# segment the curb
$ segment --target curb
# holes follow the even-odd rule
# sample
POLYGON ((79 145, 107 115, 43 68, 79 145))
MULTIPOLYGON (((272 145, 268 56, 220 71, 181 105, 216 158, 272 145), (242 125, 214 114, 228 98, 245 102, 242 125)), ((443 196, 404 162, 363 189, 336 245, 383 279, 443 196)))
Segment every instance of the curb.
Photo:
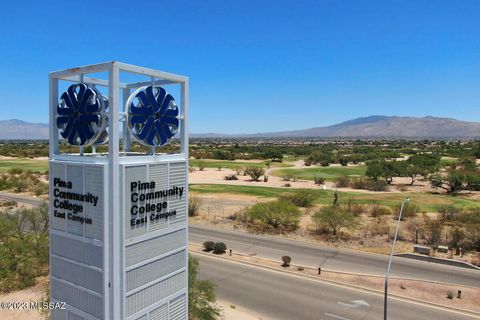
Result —
MULTIPOLYGON (((333 280, 326 279, 322 279, 314 276, 304 274, 289 272, 288 271, 252 262, 250 263, 242 261, 233 261, 246 265, 252 265, 261 268, 272 270, 280 273, 284 273, 317 281, 327 283, 360 291, 365 291, 376 295, 383 296, 383 292, 377 290, 359 286, 357 285, 346 284, 346 283, 333 280)), ((395 299, 413 303, 416 303, 424 305, 428 307, 434 307, 446 310, 451 312, 460 313, 480 319, 480 312, 470 310, 447 306, 441 304, 423 300, 414 298, 410 298, 390 293, 389 296, 395 299)), ((193 253, 206 256, 216 259, 221 260, 226 260, 217 256, 213 256, 202 251, 193 253)), ((235 253, 239 255, 250 257, 249 255, 235 253)), ((193 246, 202 247, 199 245, 194 244, 193 246)), ((410 279, 414 281, 418 281, 420 280, 414 279, 410 279)), ((266 259, 265 260, 273 261, 275 260, 266 259)), ((407 278, 402 280, 408 280, 407 278)))
POLYGON ((419 255, 421 254, 407 253, 399 253, 394 255, 395 257, 399 257, 407 259, 431 263, 435 263, 445 265, 473 270, 480 270, 480 268, 470 263, 463 261, 429 256, 419 255))

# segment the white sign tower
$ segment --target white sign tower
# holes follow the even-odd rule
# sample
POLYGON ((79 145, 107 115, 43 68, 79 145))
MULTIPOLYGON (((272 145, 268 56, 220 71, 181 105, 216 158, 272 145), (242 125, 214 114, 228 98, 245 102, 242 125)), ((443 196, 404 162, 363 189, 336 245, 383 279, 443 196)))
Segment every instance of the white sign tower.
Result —
POLYGON ((50 161, 49 165, 50 187, 50 235, 51 301, 66 302, 66 310, 53 310, 52 319, 187 319, 188 258, 187 251, 188 228, 187 224, 188 176, 188 77, 181 76, 117 62, 109 62, 54 72, 49 74, 50 100, 50 161), (167 145, 173 139, 180 143, 167 145))

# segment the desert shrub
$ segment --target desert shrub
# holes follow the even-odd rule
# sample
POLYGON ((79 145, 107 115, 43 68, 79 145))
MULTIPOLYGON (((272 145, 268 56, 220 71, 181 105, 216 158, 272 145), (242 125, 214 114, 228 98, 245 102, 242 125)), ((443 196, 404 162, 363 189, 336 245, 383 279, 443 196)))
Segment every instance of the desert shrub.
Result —
POLYGON ((7 179, 6 179, 3 177, 1 177, 0 180, 0 190, 4 190, 9 189, 13 186, 11 186, 11 182, 7 179))
POLYGON ((297 206, 285 200, 278 200, 276 201, 256 204, 247 209, 247 215, 252 222, 271 227, 275 229, 294 230, 298 228, 301 213, 297 206))
POLYGON ((425 240, 426 244, 436 247, 440 244, 443 228, 443 223, 438 219, 432 219, 428 216, 424 216, 424 231, 423 236, 425 240))
POLYGON ((365 205, 358 203, 354 202, 352 199, 348 199, 344 206, 343 205, 344 210, 351 213, 355 216, 357 217, 366 211, 365 205))
POLYGON ((338 188, 344 188, 349 187, 350 183, 350 178, 347 176, 341 176, 337 178, 336 178, 335 182, 335 186, 338 188))
POLYGON ((285 200, 299 207, 311 207, 316 199, 316 195, 314 191, 310 190, 303 189, 299 189, 294 192, 283 193, 279 198, 282 200, 285 200))
POLYGON ((480 251, 480 224, 470 224, 472 225, 467 225, 465 228, 465 234, 466 238, 464 242, 465 247, 466 249, 470 249, 480 251))
POLYGON ((384 216, 380 216, 375 219, 375 220, 368 224, 368 229, 370 232, 371 236, 384 235, 388 233, 389 229, 388 221, 388 217, 384 216))
POLYGON ((356 189, 368 189, 368 182, 366 179, 362 178, 355 178, 351 180, 350 184, 351 188, 356 189))
POLYGON ((12 168, 7 171, 7 172, 12 175, 16 175, 21 174, 25 171, 21 168, 12 168))
POLYGON ((204 250, 202 251, 208 252, 212 251, 214 248, 214 244, 216 244, 212 241, 205 241, 203 244, 204 250))
MULTIPOLYGON (((404 204, 402 215, 402 220, 407 219, 405 218, 415 217, 418 212, 420 211, 418 206, 412 203, 408 202, 404 204)), ((395 208, 392 214, 394 218, 394 219, 398 219, 398 216, 401 208, 401 204, 398 204, 395 208)))
POLYGON ((227 180, 238 180, 238 177, 234 174, 230 174, 232 175, 228 175, 224 176, 224 179, 227 180))
POLYGON ((461 213, 461 210, 458 208, 454 206, 450 205, 442 206, 440 206, 438 210, 440 214, 440 218, 445 222, 448 221, 455 221, 460 213, 461 213))
POLYGON ((330 230, 333 235, 337 235, 342 229, 353 229, 356 225, 357 219, 352 213, 345 211, 342 207, 332 206, 325 206, 318 211, 312 216, 312 220, 314 221, 317 232, 325 229, 330 230))
POLYGON ((285 187, 291 187, 291 184, 290 183, 286 183, 281 186, 285 187))
POLYGON ((188 213, 190 217, 194 217, 194 216, 198 215, 199 209, 202 204, 203 201, 202 198, 195 196, 191 195, 190 197, 189 195, 188 208, 188 213))
POLYGON ((353 189, 361 189, 373 191, 386 191, 388 187, 386 183, 383 181, 377 180, 377 181, 369 179, 361 178, 355 178, 351 180, 350 185, 353 189))
POLYGON ((40 182, 34 187, 34 192, 36 196, 45 195, 43 194, 48 194, 49 188, 48 189, 48 184, 40 182))
POLYGON ((450 239, 448 243, 449 248, 453 248, 457 249, 461 247, 462 247, 466 237, 465 231, 461 228, 455 227, 450 233, 450 239))
POLYGON ((243 172, 243 168, 239 167, 237 167, 236 166, 235 171, 237 175, 241 175, 243 172))
POLYGON ((282 181, 289 181, 293 180, 294 176, 291 174, 286 174, 281 176, 282 181))
POLYGON ((31 209, 12 210, 0 212, 0 237, 2 241, 0 248, 0 291, 5 292, 23 289, 35 284, 38 276, 48 274, 49 247, 48 234, 48 207, 45 203, 37 208, 31 209))
POLYGON ((321 176, 316 176, 315 175, 314 180, 315 185, 321 185, 325 183, 325 178, 321 176))
POLYGON ((373 204, 370 208, 370 210, 369 212, 371 217, 377 217, 386 215, 390 215, 392 214, 392 210, 389 207, 377 204, 373 204))
POLYGON ((26 180, 25 180, 21 178, 16 178, 12 181, 12 185, 13 187, 15 192, 21 192, 26 191, 28 185, 26 180))
POLYGON ((388 191, 388 184, 384 181, 369 181, 369 182, 367 186, 367 190, 374 191, 388 191))
POLYGON ((466 210, 462 212, 458 215, 457 220, 460 223, 473 225, 476 224, 480 224, 480 208, 475 208, 467 210, 466 210))
POLYGON ((292 259, 291 258, 290 256, 282 256, 282 262, 283 262, 282 266, 285 267, 289 267, 292 259))
POLYGON ((199 171, 203 171, 205 168, 205 162, 201 161, 198 162, 198 167, 199 171))
POLYGON ((264 175, 265 171, 263 168, 252 166, 248 167, 246 167, 244 171, 246 174, 246 175, 250 176, 253 181, 258 181, 261 176, 264 175))
POLYGON ((447 293, 447 298, 449 299, 453 299, 454 295, 453 291, 452 290, 448 290, 447 293))
POLYGON ((226 244, 222 242, 215 242, 213 246, 213 253, 216 254, 221 254, 225 253, 225 252, 227 248, 226 244))

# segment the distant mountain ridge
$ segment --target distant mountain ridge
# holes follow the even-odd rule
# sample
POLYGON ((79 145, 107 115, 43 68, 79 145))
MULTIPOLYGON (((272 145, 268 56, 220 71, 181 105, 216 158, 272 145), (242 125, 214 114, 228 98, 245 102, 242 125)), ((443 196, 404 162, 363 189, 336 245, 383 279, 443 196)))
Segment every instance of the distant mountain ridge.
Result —
MULTIPOLYGON (((413 139, 417 138, 434 139, 480 139, 480 122, 474 122, 462 121, 450 118, 443 118, 430 116, 422 117, 407 117, 374 115, 350 120, 326 127, 317 127, 301 130, 284 131, 249 134, 227 134, 215 133, 191 134, 192 137, 201 138, 216 137, 220 138, 235 137, 247 137, 251 138, 264 137, 270 138, 277 137, 296 138, 307 137, 330 138, 386 138, 413 139)), ((31 123, 16 119, 0 120, 0 139, 4 140, 11 139, 48 139, 48 124, 40 123, 31 123)))
POLYGON ((49 128, 48 124, 42 123, 32 123, 26 122, 22 120, 16 119, 12 119, 8 120, 0 120, 0 139, 5 140, 39 140, 48 139, 49 135, 49 128))
POLYGON ((399 138, 410 139, 419 138, 442 139, 473 139, 480 138, 480 123, 463 121, 450 118, 443 118, 430 116, 422 117, 410 117, 390 116, 372 115, 374 116, 363 117, 350 120, 333 125, 324 127, 317 127, 301 130, 259 133, 253 134, 235 134, 231 135, 219 134, 204 134, 198 135, 192 134, 193 137, 283 137, 291 138, 300 137, 307 137, 330 138, 336 137, 343 138, 399 138))

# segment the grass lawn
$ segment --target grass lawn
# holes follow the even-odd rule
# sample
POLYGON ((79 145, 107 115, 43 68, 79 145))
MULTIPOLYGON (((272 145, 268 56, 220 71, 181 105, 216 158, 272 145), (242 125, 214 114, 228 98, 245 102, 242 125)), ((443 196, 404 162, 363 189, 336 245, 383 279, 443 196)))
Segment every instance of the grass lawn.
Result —
MULTIPOLYGON (((350 192, 344 192, 338 191, 340 203, 345 203, 349 198, 358 203, 369 204, 377 203, 379 204, 394 207, 401 203, 405 198, 409 197, 412 203, 420 207, 420 210, 428 212, 436 212, 441 205, 453 205, 462 209, 478 208, 480 204, 476 201, 454 196, 441 194, 421 193, 392 193, 384 192, 372 193, 350 192)), ((240 194, 253 196, 274 198, 285 192, 294 192, 296 189, 275 188, 271 187, 247 186, 219 185, 211 184, 192 184, 189 188, 190 192, 201 193, 223 193, 240 194)), ((332 204, 334 197, 334 190, 313 190, 318 196, 316 202, 319 204, 332 204)))
POLYGON ((48 160, 37 160, 21 158, 16 159, 0 159, 0 172, 5 172, 13 168, 20 168, 26 171, 37 171, 44 172, 48 170, 48 160))
POLYGON ((459 159, 455 157, 448 157, 444 156, 443 158, 442 156, 440 162, 442 166, 447 166, 458 162, 459 159))
MULTIPOLYGON (((264 162, 260 160, 254 162, 238 161, 219 160, 205 159, 199 160, 195 159, 189 161, 189 165, 198 168, 201 161, 206 168, 217 168, 219 167, 231 169, 240 168, 251 166, 260 167, 266 167, 264 162)), ((292 165, 279 162, 271 162, 271 167, 287 167, 292 165)))
POLYGON ((328 167, 310 167, 295 169, 297 168, 286 168, 273 171, 271 174, 275 176, 280 176, 291 175, 299 177, 302 179, 310 180, 314 180, 314 176, 319 176, 323 177, 327 180, 332 181, 341 176, 365 176, 366 166, 350 166, 346 167, 342 166, 330 166, 328 167))

